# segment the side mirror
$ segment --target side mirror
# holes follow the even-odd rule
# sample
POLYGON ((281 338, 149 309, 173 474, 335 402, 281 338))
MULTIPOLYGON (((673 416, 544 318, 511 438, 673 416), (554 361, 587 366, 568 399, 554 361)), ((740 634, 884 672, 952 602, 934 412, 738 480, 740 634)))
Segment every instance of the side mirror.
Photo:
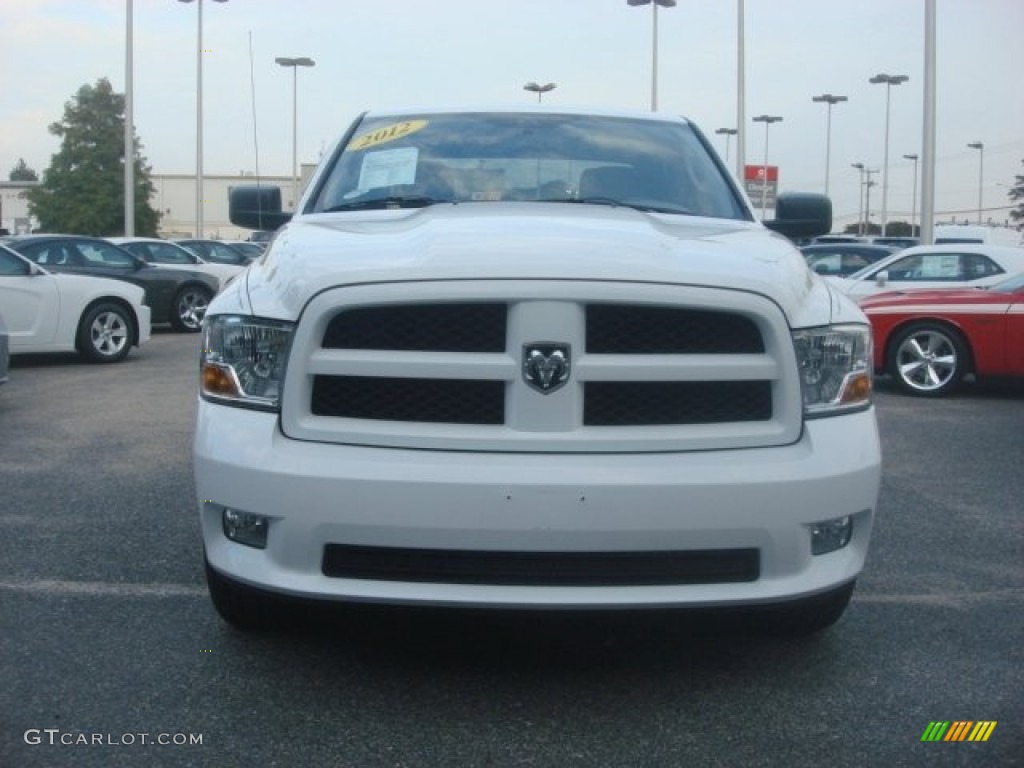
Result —
POLYGON ((883 270, 876 273, 875 277, 875 281, 878 286, 882 287, 886 285, 889 279, 889 274, 887 270, 883 270))
POLYGON ((763 222, 766 227, 791 239, 812 238, 830 232, 832 227, 832 205, 830 199, 824 195, 807 193, 783 193, 776 198, 776 216, 774 220, 763 222))
POLYGON ((276 230, 289 221, 293 215, 282 211, 281 189, 277 187, 251 186, 247 185, 229 188, 229 220, 237 226, 255 230, 276 230))

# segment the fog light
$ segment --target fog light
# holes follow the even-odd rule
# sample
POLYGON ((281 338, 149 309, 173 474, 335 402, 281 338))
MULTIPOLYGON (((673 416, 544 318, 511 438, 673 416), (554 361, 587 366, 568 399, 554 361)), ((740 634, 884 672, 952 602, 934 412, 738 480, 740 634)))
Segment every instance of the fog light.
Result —
POLYGON ((845 516, 840 518, 818 522, 811 525, 811 547, 812 555, 822 555, 840 549, 848 544, 852 535, 853 520, 851 516, 845 516))
POLYGON ((232 541, 248 546, 262 549, 266 548, 269 524, 269 519, 264 516, 224 507, 222 507, 222 525, 225 536, 232 541))

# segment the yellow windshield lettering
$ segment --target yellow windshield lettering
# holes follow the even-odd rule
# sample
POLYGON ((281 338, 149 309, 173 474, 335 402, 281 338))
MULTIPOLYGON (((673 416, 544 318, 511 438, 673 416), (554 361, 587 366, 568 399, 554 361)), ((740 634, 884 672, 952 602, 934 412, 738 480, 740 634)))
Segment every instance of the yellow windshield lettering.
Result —
POLYGON ((422 129, 429 123, 425 120, 411 120, 382 127, 355 138, 348 149, 355 151, 362 150, 405 137, 422 129))

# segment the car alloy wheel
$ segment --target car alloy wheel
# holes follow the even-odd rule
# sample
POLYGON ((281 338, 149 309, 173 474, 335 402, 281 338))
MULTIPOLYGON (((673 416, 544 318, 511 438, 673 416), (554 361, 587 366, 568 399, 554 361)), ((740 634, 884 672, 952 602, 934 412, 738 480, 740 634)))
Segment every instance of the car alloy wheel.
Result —
POLYGON ((912 394, 928 396, 938 396, 946 394, 956 387, 966 372, 967 352, 958 332, 936 323, 922 323, 910 326, 897 337, 892 346, 888 370, 900 388, 912 394))
POLYGON ((120 361, 125 358, 130 351, 133 340, 134 331, 131 318, 127 311, 121 307, 113 304, 101 304, 90 309, 83 317, 79 327, 78 340, 78 348, 90 361, 103 363, 120 361))
POLYGON ((187 287, 178 293, 174 302, 174 318, 171 323, 177 330, 185 332, 199 332, 211 298, 210 293, 205 289, 197 287, 187 287))

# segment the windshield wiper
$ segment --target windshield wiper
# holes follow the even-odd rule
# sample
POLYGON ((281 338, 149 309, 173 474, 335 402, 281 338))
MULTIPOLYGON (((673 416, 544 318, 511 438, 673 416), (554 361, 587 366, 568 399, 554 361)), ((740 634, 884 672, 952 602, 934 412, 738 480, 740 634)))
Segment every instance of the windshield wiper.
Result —
POLYGON ((440 200, 424 195, 395 195, 378 198, 357 200, 339 204, 329 208, 324 212, 333 212, 351 210, 383 209, 420 208, 440 203, 451 202, 450 200, 440 200))
POLYGON ((614 198, 603 196, 590 196, 583 198, 557 198, 541 199, 536 202, 561 202, 581 204, 602 205, 614 207, 627 207, 638 211, 685 215, 695 215, 691 210, 667 206, 654 205, 642 203, 625 202, 614 198))

